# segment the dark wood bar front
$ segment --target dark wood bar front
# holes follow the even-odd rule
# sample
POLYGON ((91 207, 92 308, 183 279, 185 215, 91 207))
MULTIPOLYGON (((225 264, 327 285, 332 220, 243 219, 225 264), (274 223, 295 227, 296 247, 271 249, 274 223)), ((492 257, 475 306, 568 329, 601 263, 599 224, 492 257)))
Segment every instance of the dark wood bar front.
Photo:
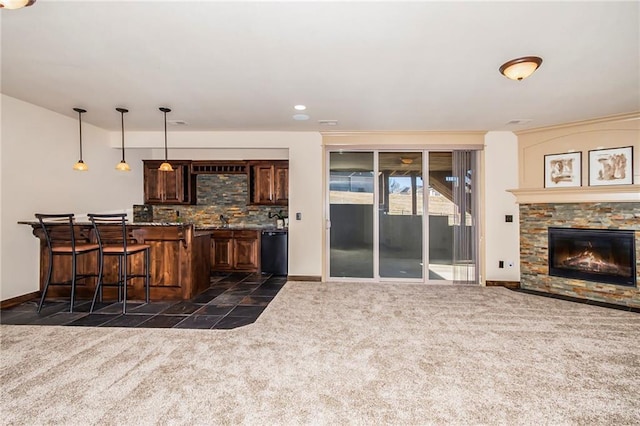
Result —
MULTIPOLYGON (((211 238, 211 231, 196 230, 192 224, 132 224, 128 226, 134 239, 137 243, 150 245, 151 273, 150 294, 152 300, 173 300, 190 299, 209 287, 211 238)), ((40 239, 40 292, 44 287, 49 259, 46 240, 38 222, 19 222, 31 225, 35 236, 40 239)), ((68 280, 71 276, 71 259, 67 256, 55 256, 52 280, 56 282, 68 280)), ((98 274, 98 254, 83 256, 77 267, 79 274, 98 274)), ((96 278, 89 278, 77 283, 76 297, 87 299, 93 297, 96 283, 96 278)), ((144 278, 133 278, 128 289, 128 299, 133 300, 144 300, 144 278)), ((105 282, 117 282, 117 259, 106 258, 104 268, 105 282)), ((71 286, 50 286, 46 298, 69 297, 71 286)), ((77 235, 86 234, 92 242, 96 240, 91 224, 79 223, 74 226, 77 235)), ((136 274, 143 274, 143 254, 130 257, 129 267, 136 274)), ((104 288, 104 299, 115 299, 117 290, 113 288, 104 288)))

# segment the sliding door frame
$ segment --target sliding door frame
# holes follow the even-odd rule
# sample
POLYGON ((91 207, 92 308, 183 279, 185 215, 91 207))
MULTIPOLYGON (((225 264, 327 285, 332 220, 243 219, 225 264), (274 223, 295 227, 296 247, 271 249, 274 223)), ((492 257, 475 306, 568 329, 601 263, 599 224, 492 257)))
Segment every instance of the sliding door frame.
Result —
MULTIPOLYGON (((355 281, 384 283, 385 282, 408 282, 440 285, 445 284, 453 284, 453 280, 429 280, 429 268, 430 260, 429 256, 428 177, 429 152, 449 152, 457 150, 473 150, 478 152, 475 163, 475 187, 477 191, 481 186, 483 176, 481 160, 484 146, 475 144, 448 144, 444 145, 432 144, 418 146, 414 145, 367 145, 361 144, 351 145, 326 144, 323 153, 325 161, 325 176, 323 184, 324 208, 324 225, 323 274, 324 280, 332 282, 351 282, 355 281), (374 231, 373 241, 374 269, 374 278, 340 277, 331 277, 330 272, 330 178, 330 152, 370 152, 374 154, 374 176, 378 176, 379 166, 379 152, 422 152, 423 206, 422 225, 423 223, 422 248, 423 252, 422 279, 383 278, 379 276, 379 186, 378 179, 374 179, 373 221, 374 231)), ((477 209, 476 214, 476 237, 474 242, 478 255, 476 259, 477 281, 476 285, 483 285, 483 274, 484 264, 482 258, 484 253, 482 249, 483 231, 483 209, 477 209)), ((476 191, 474 201, 477 208, 483 206, 483 196, 476 191)))

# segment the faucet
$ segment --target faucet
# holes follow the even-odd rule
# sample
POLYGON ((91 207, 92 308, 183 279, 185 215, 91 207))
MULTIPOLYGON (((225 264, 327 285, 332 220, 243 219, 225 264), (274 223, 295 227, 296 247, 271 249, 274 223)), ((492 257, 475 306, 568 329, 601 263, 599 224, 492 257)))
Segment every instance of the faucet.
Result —
POLYGON ((268 215, 268 217, 271 218, 275 217, 278 219, 284 219, 283 211, 281 210, 280 209, 278 213, 269 212, 268 215))
POLYGON ((229 222, 228 218, 225 218, 225 217, 222 213, 219 217, 222 223, 222 227, 224 228, 228 228, 229 226, 229 222))

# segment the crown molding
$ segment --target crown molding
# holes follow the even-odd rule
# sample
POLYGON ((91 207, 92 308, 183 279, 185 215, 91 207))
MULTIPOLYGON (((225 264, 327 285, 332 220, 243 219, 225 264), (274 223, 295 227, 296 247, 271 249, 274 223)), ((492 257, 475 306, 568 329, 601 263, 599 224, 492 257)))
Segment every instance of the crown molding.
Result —
POLYGON ((534 188, 516 189, 506 190, 515 196, 518 204, 566 203, 584 203, 607 202, 640 202, 640 185, 635 184, 633 185, 582 187, 546 188, 534 188))

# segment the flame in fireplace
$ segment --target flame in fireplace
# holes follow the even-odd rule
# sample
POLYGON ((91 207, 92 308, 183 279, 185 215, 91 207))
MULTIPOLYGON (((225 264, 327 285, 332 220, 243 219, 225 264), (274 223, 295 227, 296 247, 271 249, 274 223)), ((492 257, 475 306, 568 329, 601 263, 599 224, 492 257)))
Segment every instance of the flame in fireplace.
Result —
POLYGON ((563 267, 580 271, 603 274, 609 274, 627 277, 631 275, 631 268, 622 266, 604 259, 593 251, 591 243, 589 242, 588 247, 578 254, 571 256, 560 262, 563 267))

